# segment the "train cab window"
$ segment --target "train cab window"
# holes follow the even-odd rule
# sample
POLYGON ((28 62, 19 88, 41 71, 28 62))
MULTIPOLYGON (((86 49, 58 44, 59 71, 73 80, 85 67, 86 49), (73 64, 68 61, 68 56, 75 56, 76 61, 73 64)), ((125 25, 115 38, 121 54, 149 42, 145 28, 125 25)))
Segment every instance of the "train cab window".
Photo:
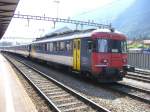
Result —
POLYGON ((98 39, 98 52, 107 52, 108 50, 108 41, 105 39, 98 39))
POLYGON ((127 48, 126 41, 120 40, 113 40, 111 39, 108 41, 109 45, 109 52, 116 53, 126 53, 127 52, 127 48))
POLYGON ((127 42, 126 41, 122 41, 121 44, 122 53, 127 53, 127 42))

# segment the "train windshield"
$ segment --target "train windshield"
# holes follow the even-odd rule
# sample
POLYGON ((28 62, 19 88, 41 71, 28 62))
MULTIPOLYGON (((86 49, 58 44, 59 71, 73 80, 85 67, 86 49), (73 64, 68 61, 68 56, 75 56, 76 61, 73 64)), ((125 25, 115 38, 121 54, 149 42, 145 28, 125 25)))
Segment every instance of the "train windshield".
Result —
POLYGON ((127 45, 125 40, 120 40, 106 39, 98 39, 98 52, 103 52, 118 53, 126 53, 127 51, 127 45))

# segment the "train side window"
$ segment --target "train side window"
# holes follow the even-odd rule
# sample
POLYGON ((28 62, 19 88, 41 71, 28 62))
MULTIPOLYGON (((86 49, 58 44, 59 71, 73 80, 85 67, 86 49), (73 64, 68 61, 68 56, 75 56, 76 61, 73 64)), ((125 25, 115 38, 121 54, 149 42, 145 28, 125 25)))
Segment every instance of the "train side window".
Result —
POLYGON ((57 42, 57 46, 56 50, 59 51, 60 49, 60 42, 57 42))
POLYGON ((40 48, 40 44, 37 44, 36 47, 37 50, 41 50, 38 48, 40 48))
POLYGON ((35 50, 38 50, 38 47, 36 43, 34 46, 35 50))
POLYGON ((49 47, 51 47, 50 44, 52 43, 48 43, 48 51, 51 52, 51 48, 49 47))
POLYGON ((44 51, 45 51, 45 44, 42 43, 41 46, 41 50, 44 51))
POLYGON ((37 44, 36 46, 36 50, 39 50, 40 47, 39 46, 41 45, 37 44))
POLYGON ((88 48, 88 52, 92 52, 93 46, 93 41, 92 40, 88 40, 87 43, 88 48))
POLYGON ((53 51, 56 51, 57 43, 55 41, 53 44, 53 51))
POLYGON ((49 51, 47 50, 48 46, 47 48, 47 43, 44 43, 44 51, 49 51))
POLYGON ((39 49, 41 51, 42 51, 44 47, 43 48, 43 44, 40 44, 39 49))
POLYGON ((71 40, 70 43, 69 49, 71 52, 72 48, 73 44, 72 46, 73 42, 71 40))
POLYGON ((43 43, 43 51, 46 51, 46 43, 43 43))
POLYGON ((53 43, 49 43, 49 47, 51 49, 49 49, 51 53, 53 50, 53 43))
POLYGON ((46 43, 46 51, 50 52, 49 51, 49 43, 46 43))
POLYGON ((69 51, 72 49, 72 42, 71 41, 67 41, 66 44, 66 50, 69 51))
POLYGON ((60 42, 60 51, 65 51, 65 42, 60 42))
POLYGON ((38 44, 37 46, 37 50, 39 50, 39 52, 42 48, 41 44, 38 44))
POLYGON ((46 43, 46 51, 49 51, 49 43, 46 43))

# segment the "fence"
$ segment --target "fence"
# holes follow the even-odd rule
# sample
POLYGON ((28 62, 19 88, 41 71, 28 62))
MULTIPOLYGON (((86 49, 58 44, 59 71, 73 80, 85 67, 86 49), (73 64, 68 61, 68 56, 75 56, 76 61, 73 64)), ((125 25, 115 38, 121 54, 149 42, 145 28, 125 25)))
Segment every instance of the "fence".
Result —
POLYGON ((150 69, 150 54, 136 53, 128 53, 128 64, 138 68, 145 69, 150 69))

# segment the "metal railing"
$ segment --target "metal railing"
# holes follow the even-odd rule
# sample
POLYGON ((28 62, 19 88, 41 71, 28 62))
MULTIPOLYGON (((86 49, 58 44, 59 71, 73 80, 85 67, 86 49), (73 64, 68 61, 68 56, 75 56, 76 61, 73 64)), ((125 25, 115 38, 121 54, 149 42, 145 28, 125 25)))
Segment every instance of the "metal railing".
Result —
POLYGON ((145 69, 150 69, 150 54, 136 53, 128 53, 128 64, 138 68, 145 69))

